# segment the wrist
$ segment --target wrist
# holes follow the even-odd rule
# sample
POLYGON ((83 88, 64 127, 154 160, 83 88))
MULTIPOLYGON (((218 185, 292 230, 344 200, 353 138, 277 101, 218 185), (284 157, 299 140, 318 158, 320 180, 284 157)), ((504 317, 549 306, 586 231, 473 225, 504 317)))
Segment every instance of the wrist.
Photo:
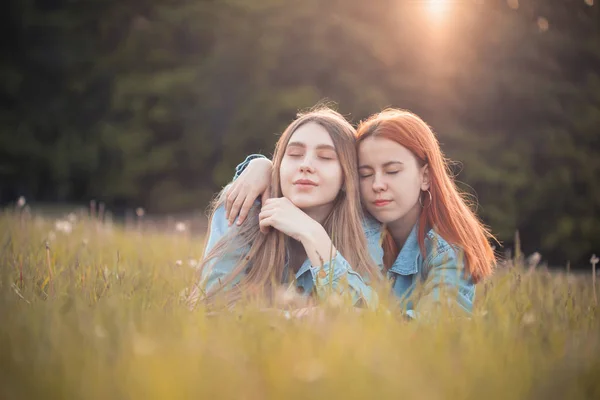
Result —
POLYGON ((253 159, 249 162, 248 166, 258 166, 266 168, 268 168, 270 172, 271 169, 273 164, 272 161, 265 157, 266 158, 257 158, 253 159))
POLYGON ((322 236, 323 232, 326 235, 324 228, 316 221, 311 219, 307 224, 305 224, 299 235, 299 241, 305 246, 309 245, 313 245, 318 242, 318 238, 322 236))

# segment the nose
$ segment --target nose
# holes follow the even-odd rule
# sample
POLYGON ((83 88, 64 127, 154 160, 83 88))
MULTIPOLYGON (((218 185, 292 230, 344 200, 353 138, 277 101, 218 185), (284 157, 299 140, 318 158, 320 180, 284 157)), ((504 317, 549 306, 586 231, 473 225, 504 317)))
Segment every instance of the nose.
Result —
POLYGON ((303 159, 300 165, 300 171, 304 173, 312 173, 314 172, 314 168, 312 164, 312 160, 310 156, 308 155, 303 158, 303 159))
POLYGON ((382 179, 381 175, 376 173, 374 176, 374 178, 372 186, 373 191, 377 193, 387 190, 387 183, 382 179))

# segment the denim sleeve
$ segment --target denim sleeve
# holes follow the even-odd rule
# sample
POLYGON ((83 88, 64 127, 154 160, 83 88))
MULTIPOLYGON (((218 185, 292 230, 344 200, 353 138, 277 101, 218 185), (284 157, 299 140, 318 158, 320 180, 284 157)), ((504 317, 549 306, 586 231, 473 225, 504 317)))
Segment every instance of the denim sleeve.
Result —
POLYGON ((475 294, 475 284, 470 276, 465 274, 464 251, 448 246, 444 250, 429 256, 423 266, 428 272, 423 287, 422 296, 418 301, 414 310, 410 310, 406 313, 411 317, 415 318, 424 313, 428 313, 440 306, 448 307, 449 311, 454 312, 458 311, 459 315, 471 315, 472 311, 475 294))
POLYGON ((266 156, 259 154, 252 154, 248 156, 247 156, 245 160, 241 163, 236 166, 233 180, 235 181, 249 164, 253 159, 262 158, 267 158, 266 156))
POLYGON ((358 273, 354 271, 346 259, 338 252, 333 259, 326 261, 322 266, 311 266, 310 270, 317 296, 321 299, 326 298, 332 292, 344 295, 348 292, 354 306, 362 305, 367 308, 375 308, 378 304, 378 298, 377 294, 365 281, 358 273))
MULTIPOLYGON (((219 286, 224 278, 231 273, 238 262, 248 250, 236 248, 229 251, 221 257, 212 260, 203 268, 199 286, 205 293, 219 286)), ((209 235, 204 253, 204 258, 212 250, 219 240, 223 238, 235 225, 229 226, 228 221, 225 217, 225 210, 223 206, 219 206, 215 211, 211 221, 209 235)), ((230 287, 234 285, 240 281, 243 275, 239 274, 235 281, 230 284, 230 287)))

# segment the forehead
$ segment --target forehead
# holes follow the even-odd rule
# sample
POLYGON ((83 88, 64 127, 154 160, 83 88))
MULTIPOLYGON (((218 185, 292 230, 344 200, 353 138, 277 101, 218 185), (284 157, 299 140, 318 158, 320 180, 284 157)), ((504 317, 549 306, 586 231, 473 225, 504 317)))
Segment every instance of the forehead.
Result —
POLYGON ((394 141, 385 138, 377 137, 369 137, 361 142, 358 149, 359 165, 379 165, 391 161, 397 161, 404 162, 415 159, 414 155, 406 148, 394 141))
POLYGON ((335 146, 328 131, 322 126, 314 122, 308 122, 296 129, 290 138, 290 142, 299 142, 308 147, 315 147, 321 145, 335 146))

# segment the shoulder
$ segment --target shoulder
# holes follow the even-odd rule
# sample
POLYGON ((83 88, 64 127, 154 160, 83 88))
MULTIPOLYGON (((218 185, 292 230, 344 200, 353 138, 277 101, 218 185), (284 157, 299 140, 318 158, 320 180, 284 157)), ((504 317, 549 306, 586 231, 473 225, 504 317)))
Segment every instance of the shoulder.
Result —
POLYGON ((383 226, 382 224, 371 216, 367 214, 365 214, 362 220, 362 224, 364 232, 367 237, 377 236, 381 235, 383 226))
POLYGON ((464 257, 464 250, 459 246, 451 244, 432 228, 425 236, 425 243, 426 256, 424 261, 425 265, 454 264, 462 264, 464 257))
POLYGON ((225 231, 228 229, 229 225, 225 215, 225 209, 224 205, 220 205, 215 208, 211 216, 211 229, 216 228, 221 231, 225 231))

